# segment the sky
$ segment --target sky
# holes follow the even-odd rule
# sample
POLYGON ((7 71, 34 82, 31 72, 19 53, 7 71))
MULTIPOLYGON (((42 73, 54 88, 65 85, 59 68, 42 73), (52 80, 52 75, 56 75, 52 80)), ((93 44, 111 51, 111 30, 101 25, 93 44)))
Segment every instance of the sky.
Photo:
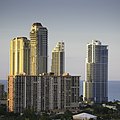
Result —
POLYGON ((83 81, 85 77, 85 69, 86 47, 87 43, 90 43, 93 39, 101 41, 103 45, 108 45, 109 53, 109 75, 108 80, 120 80, 120 22, 120 0, 0 0, 0 57, 0 80, 7 79, 9 72, 9 64, 10 40, 16 37, 22 37, 24 36, 30 39, 29 34, 32 23, 38 22, 42 23, 42 25, 48 29, 48 38, 49 60, 48 59, 49 67, 49 72, 51 65, 51 52, 54 47, 58 41, 65 41, 65 71, 70 73, 72 75, 80 75, 83 81))

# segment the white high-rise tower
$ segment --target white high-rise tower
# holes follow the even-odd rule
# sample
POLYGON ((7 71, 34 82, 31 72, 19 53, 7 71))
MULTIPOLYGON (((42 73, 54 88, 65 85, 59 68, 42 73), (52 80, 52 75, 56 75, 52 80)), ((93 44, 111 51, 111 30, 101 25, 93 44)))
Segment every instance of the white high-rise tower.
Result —
POLYGON ((86 67, 86 72, 85 70, 86 75, 84 76, 86 76, 85 80, 83 84, 83 95, 84 101, 91 102, 100 103, 109 101, 108 100, 108 51, 107 47, 109 46, 105 45, 102 45, 100 41, 96 40, 92 40, 92 43, 88 44, 87 46, 87 50, 86 67))

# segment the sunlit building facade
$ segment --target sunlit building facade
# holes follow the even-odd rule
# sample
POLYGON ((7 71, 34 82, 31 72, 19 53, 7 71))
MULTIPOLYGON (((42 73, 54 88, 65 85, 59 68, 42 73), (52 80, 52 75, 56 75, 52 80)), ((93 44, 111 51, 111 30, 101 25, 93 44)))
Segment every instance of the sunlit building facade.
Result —
POLYGON ((48 32, 47 28, 43 27, 41 23, 33 23, 31 28, 30 35, 30 74, 33 75, 39 75, 41 73, 47 73, 47 67, 48 51, 48 32))
POLYGON ((15 75, 24 74, 29 74, 30 72, 30 67, 29 69, 30 65, 29 59, 30 57, 30 41, 25 37, 16 37, 18 38, 13 38, 15 39, 11 40, 10 45, 10 73, 8 77, 8 111, 11 111, 9 112, 13 111, 13 103, 14 101, 13 102, 14 94, 14 79, 15 75))
POLYGON ((107 102, 108 100, 108 46, 106 45, 102 45, 100 41, 96 40, 92 40, 92 43, 87 44, 87 49, 86 66, 86 72, 85 70, 86 75, 84 76, 86 76, 85 80, 83 84, 83 95, 84 101, 89 102, 93 102, 98 103, 107 102))
POLYGON ((65 71, 65 57, 64 46, 64 42, 58 42, 56 46, 52 51, 52 59, 51 72, 52 72, 56 75, 62 75, 65 71))
POLYGON ((25 37, 16 37, 18 38, 13 38, 15 39, 11 40, 10 45, 10 75, 15 75, 24 73, 29 74, 30 70, 29 68, 30 66, 29 62, 30 52, 30 41, 25 37))

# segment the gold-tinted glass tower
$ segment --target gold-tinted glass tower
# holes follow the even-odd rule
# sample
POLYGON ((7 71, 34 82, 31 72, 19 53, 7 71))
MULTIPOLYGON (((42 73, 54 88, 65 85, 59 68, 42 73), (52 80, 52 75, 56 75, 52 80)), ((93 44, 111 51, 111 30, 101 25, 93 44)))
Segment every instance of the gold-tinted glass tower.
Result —
POLYGON ((15 39, 11 40, 10 45, 10 73, 8 77, 8 111, 11 111, 9 112, 13 111, 14 101, 14 79, 15 75, 24 74, 29 74, 30 72, 29 64, 30 62, 29 63, 30 51, 30 41, 25 37, 16 37, 18 38, 13 38, 15 39))
POLYGON ((25 37, 16 37, 18 38, 13 38, 15 39, 11 40, 10 47, 10 75, 15 75, 22 74, 24 73, 29 74, 30 71, 29 66, 29 57, 30 49, 29 45, 30 41, 25 37))
POLYGON ((64 42, 58 42, 56 46, 52 51, 52 59, 51 72, 52 72, 56 75, 62 75, 65 71, 65 57, 64 46, 64 42))

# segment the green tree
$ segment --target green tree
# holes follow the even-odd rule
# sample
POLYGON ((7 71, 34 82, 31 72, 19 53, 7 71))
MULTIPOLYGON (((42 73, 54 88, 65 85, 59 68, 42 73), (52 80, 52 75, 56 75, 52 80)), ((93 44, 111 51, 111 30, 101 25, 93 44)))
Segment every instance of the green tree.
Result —
POLYGON ((45 113, 42 114, 39 120, 51 120, 49 115, 45 112, 45 113))
POLYGON ((71 111, 67 110, 66 110, 64 114, 64 116, 65 120, 72 120, 73 117, 71 116, 73 116, 71 111))
POLYGON ((37 115, 35 113, 32 109, 29 108, 25 110, 22 116, 25 120, 36 120, 37 119, 37 115))

